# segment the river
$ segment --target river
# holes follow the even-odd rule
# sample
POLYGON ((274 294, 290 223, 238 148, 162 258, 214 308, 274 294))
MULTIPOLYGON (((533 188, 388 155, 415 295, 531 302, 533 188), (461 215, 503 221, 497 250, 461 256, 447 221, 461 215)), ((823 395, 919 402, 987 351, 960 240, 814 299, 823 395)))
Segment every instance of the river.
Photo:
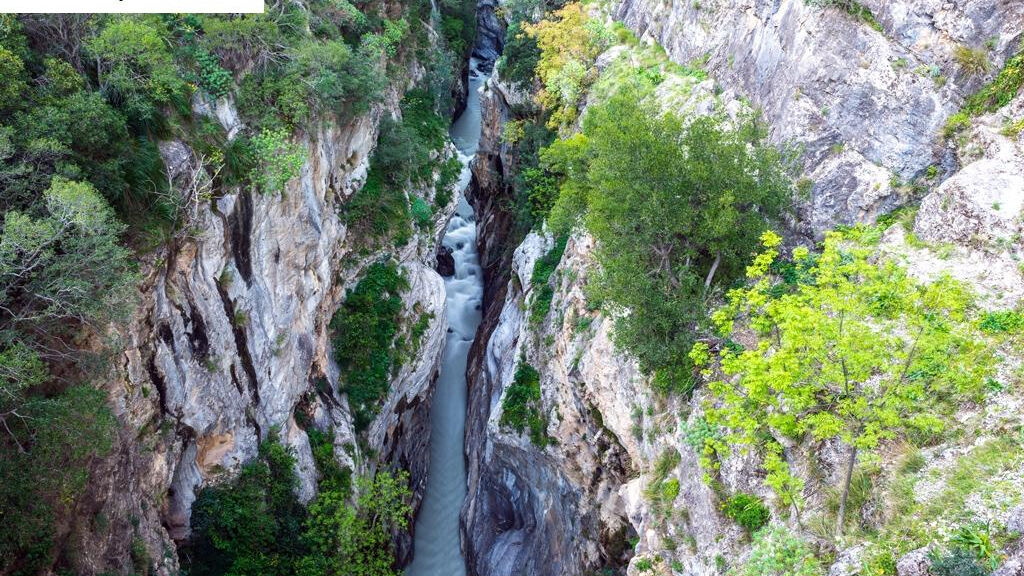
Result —
POLYGON ((455 275, 445 279, 446 305, 449 328, 442 363, 431 406, 430 461, 425 495, 415 525, 414 558, 405 576, 463 576, 466 571, 459 537, 459 513, 466 495, 466 473, 464 455, 464 438, 467 391, 466 373, 468 353, 481 320, 483 277, 477 253, 477 230, 474 212, 464 196, 471 178, 470 164, 476 153, 481 134, 480 90, 488 77, 477 70, 477 61, 471 59, 466 109, 453 124, 450 133, 463 165, 458 186, 460 190, 457 209, 448 225, 442 243, 451 249, 455 264, 455 275))

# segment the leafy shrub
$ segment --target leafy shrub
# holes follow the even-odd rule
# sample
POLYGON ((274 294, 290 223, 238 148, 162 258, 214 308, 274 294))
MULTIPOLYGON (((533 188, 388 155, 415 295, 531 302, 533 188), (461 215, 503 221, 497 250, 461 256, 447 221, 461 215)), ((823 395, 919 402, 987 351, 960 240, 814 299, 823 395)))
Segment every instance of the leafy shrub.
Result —
POLYGON ((1024 330, 1024 314, 1014 311, 997 311, 995 312, 988 312, 983 315, 979 325, 979 327, 982 331, 990 333, 1017 333, 1024 330))
POLYGON ((770 512, 761 499, 752 494, 738 493, 728 498, 723 505, 723 513, 750 533, 755 532, 767 524, 770 519, 770 512))
POLYGON ((305 161, 305 152, 302 146, 291 142, 289 133, 283 129, 270 130, 265 128, 261 133, 251 139, 251 147, 255 163, 253 169, 252 180, 259 190, 265 193, 275 193, 282 192, 289 181, 298 176, 305 161))
POLYGON ((810 547, 806 542, 790 532, 785 526, 777 525, 764 528, 754 534, 751 552, 747 561, 737 572, 738 576, 820 576, 823 572, 820 561, 815 557, 810 547))
POLYGON ((501 77, 522 89, 529 88, 532 83, 537 65, 541 56, 541 52, 534 37, 524 32, 520 22, 514 22, 506 28, 505 44, 501 56, 496 65, 501 77))
POLYGON ((992 572, 988 568, 981 564, 971 552, 962 548, 954 548, 945 553, 937 552, 932 552, 930 570, 937 576, 987 576, 992 572))
POLYGON ((527 428, 532 443, 542 448, 546 446, 550 441, 546 433, 547 424, 541 413, 541 400, 540 375, 535 369, 524 361, 520 361, 512 382, 506 391, 502 404, 502 414, 500 420, 500 425, 512 428, 518 432, 522 432, 527 428))
POLYGON ((551 285, 550 279, 561 260, 568 241, 568 236, 561 236, 555 240, 553 247, 543 256, 536 261, 531 276, 531 285, 534 289, 535 293, 530 310, 530 321, 534 324, 539 324, 545 319, 550 309, 554 294, 554 289, 551 285))
POLYGON ((780 151, 764 143, 764 128, 750 122, 727 128, 718 118, 700 118, 690 121, 657 111, 641 89, 629 84, 602 104, 590 108, 584 123, 584 134, 572 155, 582 166, 563 188, 552 212, 553 216, 565 199, 584 210, 585 225, 597 241, 596 257, 601 268, 591 277, 590 294, 615 316, 614 342, 637 359, 644 370, 655 375, 655 385, 659 391, 686 393, 696 384, 689 352, 705 321, 706 297, 718 285, 725 285, 742 276, 752 246, 771 222, 782 214, 793 189, 780 151))
POLYGON ((348 294, 344 303, 331 320, 330 327, 335 358, 341 369, 341 391, 346 394, 353 413, 357 430, 364 430, 376 415, 380 400, 387 394, 395 357, 395 341, 399 331, 402 307, 401 293, 408 288, 408 283, 394 263, 375 263, 369 267, 366 274, 348 294))
POLYGON ((193 508, 192 521, 193 535, 180 554, 188 573, 197 576, 218 576, 226 574, 242 574, 318 576, 325 575, 396 576, 392 568, 395 560, 391 534, 407 528, 410 512, 407 474, 380 472, 373 479, 359 478, 356 502, 349 503, 350 491, 346 474, 329 470, 337 467, 323 435, 311 430, 317 466, 327 464, 328 470, 322 469, 318 495, 307 511, 294 496, 297 480, 294 470, 295 457, 289 449, 280 444, 275 433, 261 444, 258 458, 244 466, 239 477, 232 482, 207 488, 200 492, 193 508))
POLYGON ((294 494, 298 481, 293 469, 295 460, 291 451, 280 443, 274 434, 261 444, 258 458, 244 466, 238 479, 231 483, 201 490, 193 506, 192 519, 193 535, 189 545, 189 553, 182 555, 192 576, 210 576, 226 574, 267 574, 283 576, 294 573, 294 562, 303 552, 300 538, 305 511, 294 494))

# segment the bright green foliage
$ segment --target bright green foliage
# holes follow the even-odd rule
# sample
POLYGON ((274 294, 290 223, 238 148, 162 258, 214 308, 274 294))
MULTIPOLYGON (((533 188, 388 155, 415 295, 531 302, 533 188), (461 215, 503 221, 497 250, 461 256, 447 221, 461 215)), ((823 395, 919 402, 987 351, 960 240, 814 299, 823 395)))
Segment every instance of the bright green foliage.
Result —
POLYGON ((972 116, 997 110, 1010 102, 1019 92, 1024 83, 1024 46, 1020 51, 1007 61, 1004 67, 994 79, 975 94, 968 98, 963 110, 972 116))
POLYGON ((520 361, 513 380, 506 391, 502 404, 502 413, 499 424, 521 432, 528 428, 530 438, 533 443, 543 449, 550 441, 546 433, 547 423, 542 414, 540 375, 535 369, 524 361, 520 361))
POLYGON ((1016 311, 997 311, 984 313, 978 326, 983 331, 989 333, 1019 333, 1024 331, 1024 314, 1016 311))
POLYGON ((774 525, 765 528, 754 534, 752 550, 748 559, 742 567, 732 573, 736 576, 818 576, 824 573, 822 567, 807 543, 790 532, 784 525, 774 525))
MULTIPOLYGON (((970 126, 970 118, 986 113, 996 111, 1009 103, 1020 91, 1024 83, 1024 44, 1021 50, 1006 62, 1005 66, 993 80, 984 86, 976 93, 968 97, 961 110, 949 118, 943 130, 943 135, 948 138, 970 126)), ((971 65, 971 61, 967 61, 966 65, 971 65)))
POLYGON ((753 445, 767 449, 766 468, 779 493, 792 495, 792 480, 768 431, 794 438, 835 439, 850 447, 849 466, 853 466, 860 451, 873 451, 882 441, 914 434, 942 432, 951 402, 959 398, 978 398, 992 362, 991 353, 970 322, 971 300, 964 287, 947 278, 922 286, 891 261, 874 262, 871 249, 852 243, 836 232, 827 235, 821 255, 812 259, 805 248, 795 249, 793 257, 796 268, 789 281, 772 273, 781 240, 769 232, 763 238, 765 249, 746 271, 752 285, 730 292, 727 305, 712 316, 723 338, 740 326, 750 327, 759 340, 747 349, 723 348, 718 356, 720 370, 727 379, 708 385, 716 400, 707 409, 707 420, 727 433, 710 440, 709 449, 728 452, 730 445, 753 445))
POLYGON ((728 498, 722 506, 723 513, 752 534, 767 524, 770 519, 770 512, 761 499, 752 494, 738 493, 728 498))
MULTIPOLYGON (((688 391, 693 385, 689 352, 704 316, 705 300, 716 280, 731 281, 738 276, 761 232, 782 212, 791 191, 779 150, 761 144, 765 132, 750 121, 729 129, 721 118, 703 117, 688 123, 674 113, 661 113, 653 102, 640 100, 635 90, 626 88, 589 112, 584 122, 586 171, 572 170, 571 186, 561 192, 576 198, 568 203, 580 205, 579 192, 585 191, 586 225, 597 241, 597 259, 601 267, 592 284, 592 293, 616 317, 615 338, 619 345, 634 355, 645 370, 655 373, 655 386, 662 391, 688 391)), ((572 151, 578 158, 581 146, 575 145, 572 151)))
POLYGON ((159 125, 162 107, 170 105, 188 106, 189 89, 179 74, 169 50, 166 30, 155 17, 116 17, 105 24, 97 35, 86 41, 85 48, 96 63, 100 91, 110 100, 117 103, 131 122, 142 127, 159 125))
POLYGON ((26 89, 25 74, 24 64, 18 56, 6 48, 0 47, 0 80, 3 84, 0 88, 0 108, 8 108, 17 105, 21 96, 26 89))
POLYGON ((310 506, 302 540, 309 550, 308 554, 297 563, 295 575, 302 576, 398 576, 402 573, 393 569, 395 561, 392 543, 392 533, 407 530, 411 508, 407 503, 410 494, 407 474, 403 471, 394 476, 381 471, 374 479, 360 478, 355 506, 348 504, 343 494, 336 492, 322 492, 310 506))
MULTIPOLYGON (((588 18, 585 7, 580 3, 570 3, 553 13, 550 18, 535 24, 523 24, 523 32, 534 39, 541 53, 535 68, 544 88, 537 94, 537 102, 551 112, 547 125, 552 128, 566 128, 576 121, 578 104, 587 87, 595 78, 589 71, 598 55, 609 45, 611 37, 599 20, 588 18)), ((524 47, 528 53, 532 49, 524 47)))
POLYGON ((292 453, 273 436, 261 445, 259 458, 244 466, 238 479, 232 483, 208 488, 199 493, 192 512, 193 535, 188 553, 181 556, 192 563, 187 570, 192 576, 245 575, 294 575, 296 560, 303 554, 303 545, 300 539, 305 512, 294 493, 298 481, 293 469, 295 460, 292 453))
POLYGON ((305 151, 303 147, 290 141, 289 134, 286 130, 280 129, 272 130, 264 129, 261 133, 251 139, 251 147, 255 163, 252 173, 252 181, 262 193, 275 193, 282 192, 289 181, 298 176, 305 160, 305 151))
POLYGON ((555 240, 554 244, 549 251, 535 262, 531 278, 531 285, 535 293, 530 309, 530 323, 537 324, 543 322, 549 312, 554 295, 554 289, 552 285, 551 278, 563 255, 568 241, 568 236, 561 236, 555 240))
POLYGON ((401 293, 408 288, 408 283, 394 263, 376 263, 371 265, 356 287, 350 290, 343 304, 330 322, 334 355, 341 369, 341 391, 346 394, 354 416, 357 430, 365 429, 376 415, 379 402, 387 393, 395 356, 395 343, 400 327, 402 307, 401 293))

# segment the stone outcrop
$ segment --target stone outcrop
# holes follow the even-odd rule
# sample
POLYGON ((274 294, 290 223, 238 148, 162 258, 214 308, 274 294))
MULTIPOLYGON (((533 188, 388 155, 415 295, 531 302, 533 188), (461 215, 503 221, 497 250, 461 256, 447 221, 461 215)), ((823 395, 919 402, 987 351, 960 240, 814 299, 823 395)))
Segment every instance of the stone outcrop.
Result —
POLYGON ((934 164, 948 173, 956 167, 936 136, 948 117, 958 110, 964 96, 977 89, 984 78, 961 67, 954 56, 957 46, 980 48, 995 38, 989 56, 995 70, 1018 49, 1024 27, 1024 6, 1013 0, 976 0, 954 3, 931 0, 873 0, 860 2, 877 17, 877 29, 837 8, 813 6, 803 0, 764 0, 681 2, 664 3, 657 0, 623 0, 615 15, 639 35, 656 40, 681 65, 700 61, 717 83, 748 97, 754 108, 761 110, 775 140, 800 146, 806 176, 814 182, 810 200, 801 209, 798 230, 814 236, 837 225, 868 221, 910 200, 896 181, 912 181, 934 164))
MULTIPOLYGON (((117 520, 106 530, 78 529, 80 556, 95 565, 81 567, 87 573, 133 570, 130 549, 142 546, 156 574, 177 574, 175 543, 188 536, 191 507, 200 488, 232 478, 246 461, 256 457, 259 443, 274 431, 296 454, 300 499, 308 502, 315 494, 317 474, 304 425, 333 431, 336 454, 355 470, 395 465, 409 471, 417 507, 425 482, 429 436, 429 405, 447 327, 442 280, 434 269, 436 245, 456 202, 436 212, 435 222, 395 254, 410 285, 404 297, 404 316, 411 323, 422 314, 430 318, 416 351, 395 376, 380 412, 364 434, 375 459, 353 458, 361 450, 345 396, 338 393, 338 369, 332 360, 328 323, 350 289, 379 254, 364 254, 340 216, 345 200, 361 187, 376 139, 378 117, 394 110, 401 93, 392 90, 385 105, 344 125, 328 123, 299 141, 308 153, 301 174, 279 194, 262 194, 246 189, 225 190, 210 202, 196 203, 187 234, 176 239, 147 265, 139 309, 122 336, 125 344, 110 391, 121 427, 113 456, 98 466, 84 519, 100 516, 117 520), (296 411, 308 417, 300 424, 296 411)), ((167 142, 161 148, 170 174, 186 176, 198 160, 183 142, 167 142)), ((213 104, 197 101, 196 112, 219 120, 230 134, 238 131, 238 118, 229 100, 213 104)), ((399 539, 399 557, 408 561, 411 536, 399 539)), ((434 191, 422 191, 430 201, 434 191)))

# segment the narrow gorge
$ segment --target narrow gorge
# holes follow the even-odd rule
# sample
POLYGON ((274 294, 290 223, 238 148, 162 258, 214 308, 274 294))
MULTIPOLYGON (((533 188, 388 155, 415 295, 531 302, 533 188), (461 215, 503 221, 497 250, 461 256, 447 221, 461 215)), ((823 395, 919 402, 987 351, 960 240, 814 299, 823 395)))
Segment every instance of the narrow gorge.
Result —
POLYGON ((1019 0, 603 0, 576 2, 525 0, 267 0, 263 15, 0 14, 0 429, 0 575, 321 576, 1024 576, 1024 3, 1019 0))

